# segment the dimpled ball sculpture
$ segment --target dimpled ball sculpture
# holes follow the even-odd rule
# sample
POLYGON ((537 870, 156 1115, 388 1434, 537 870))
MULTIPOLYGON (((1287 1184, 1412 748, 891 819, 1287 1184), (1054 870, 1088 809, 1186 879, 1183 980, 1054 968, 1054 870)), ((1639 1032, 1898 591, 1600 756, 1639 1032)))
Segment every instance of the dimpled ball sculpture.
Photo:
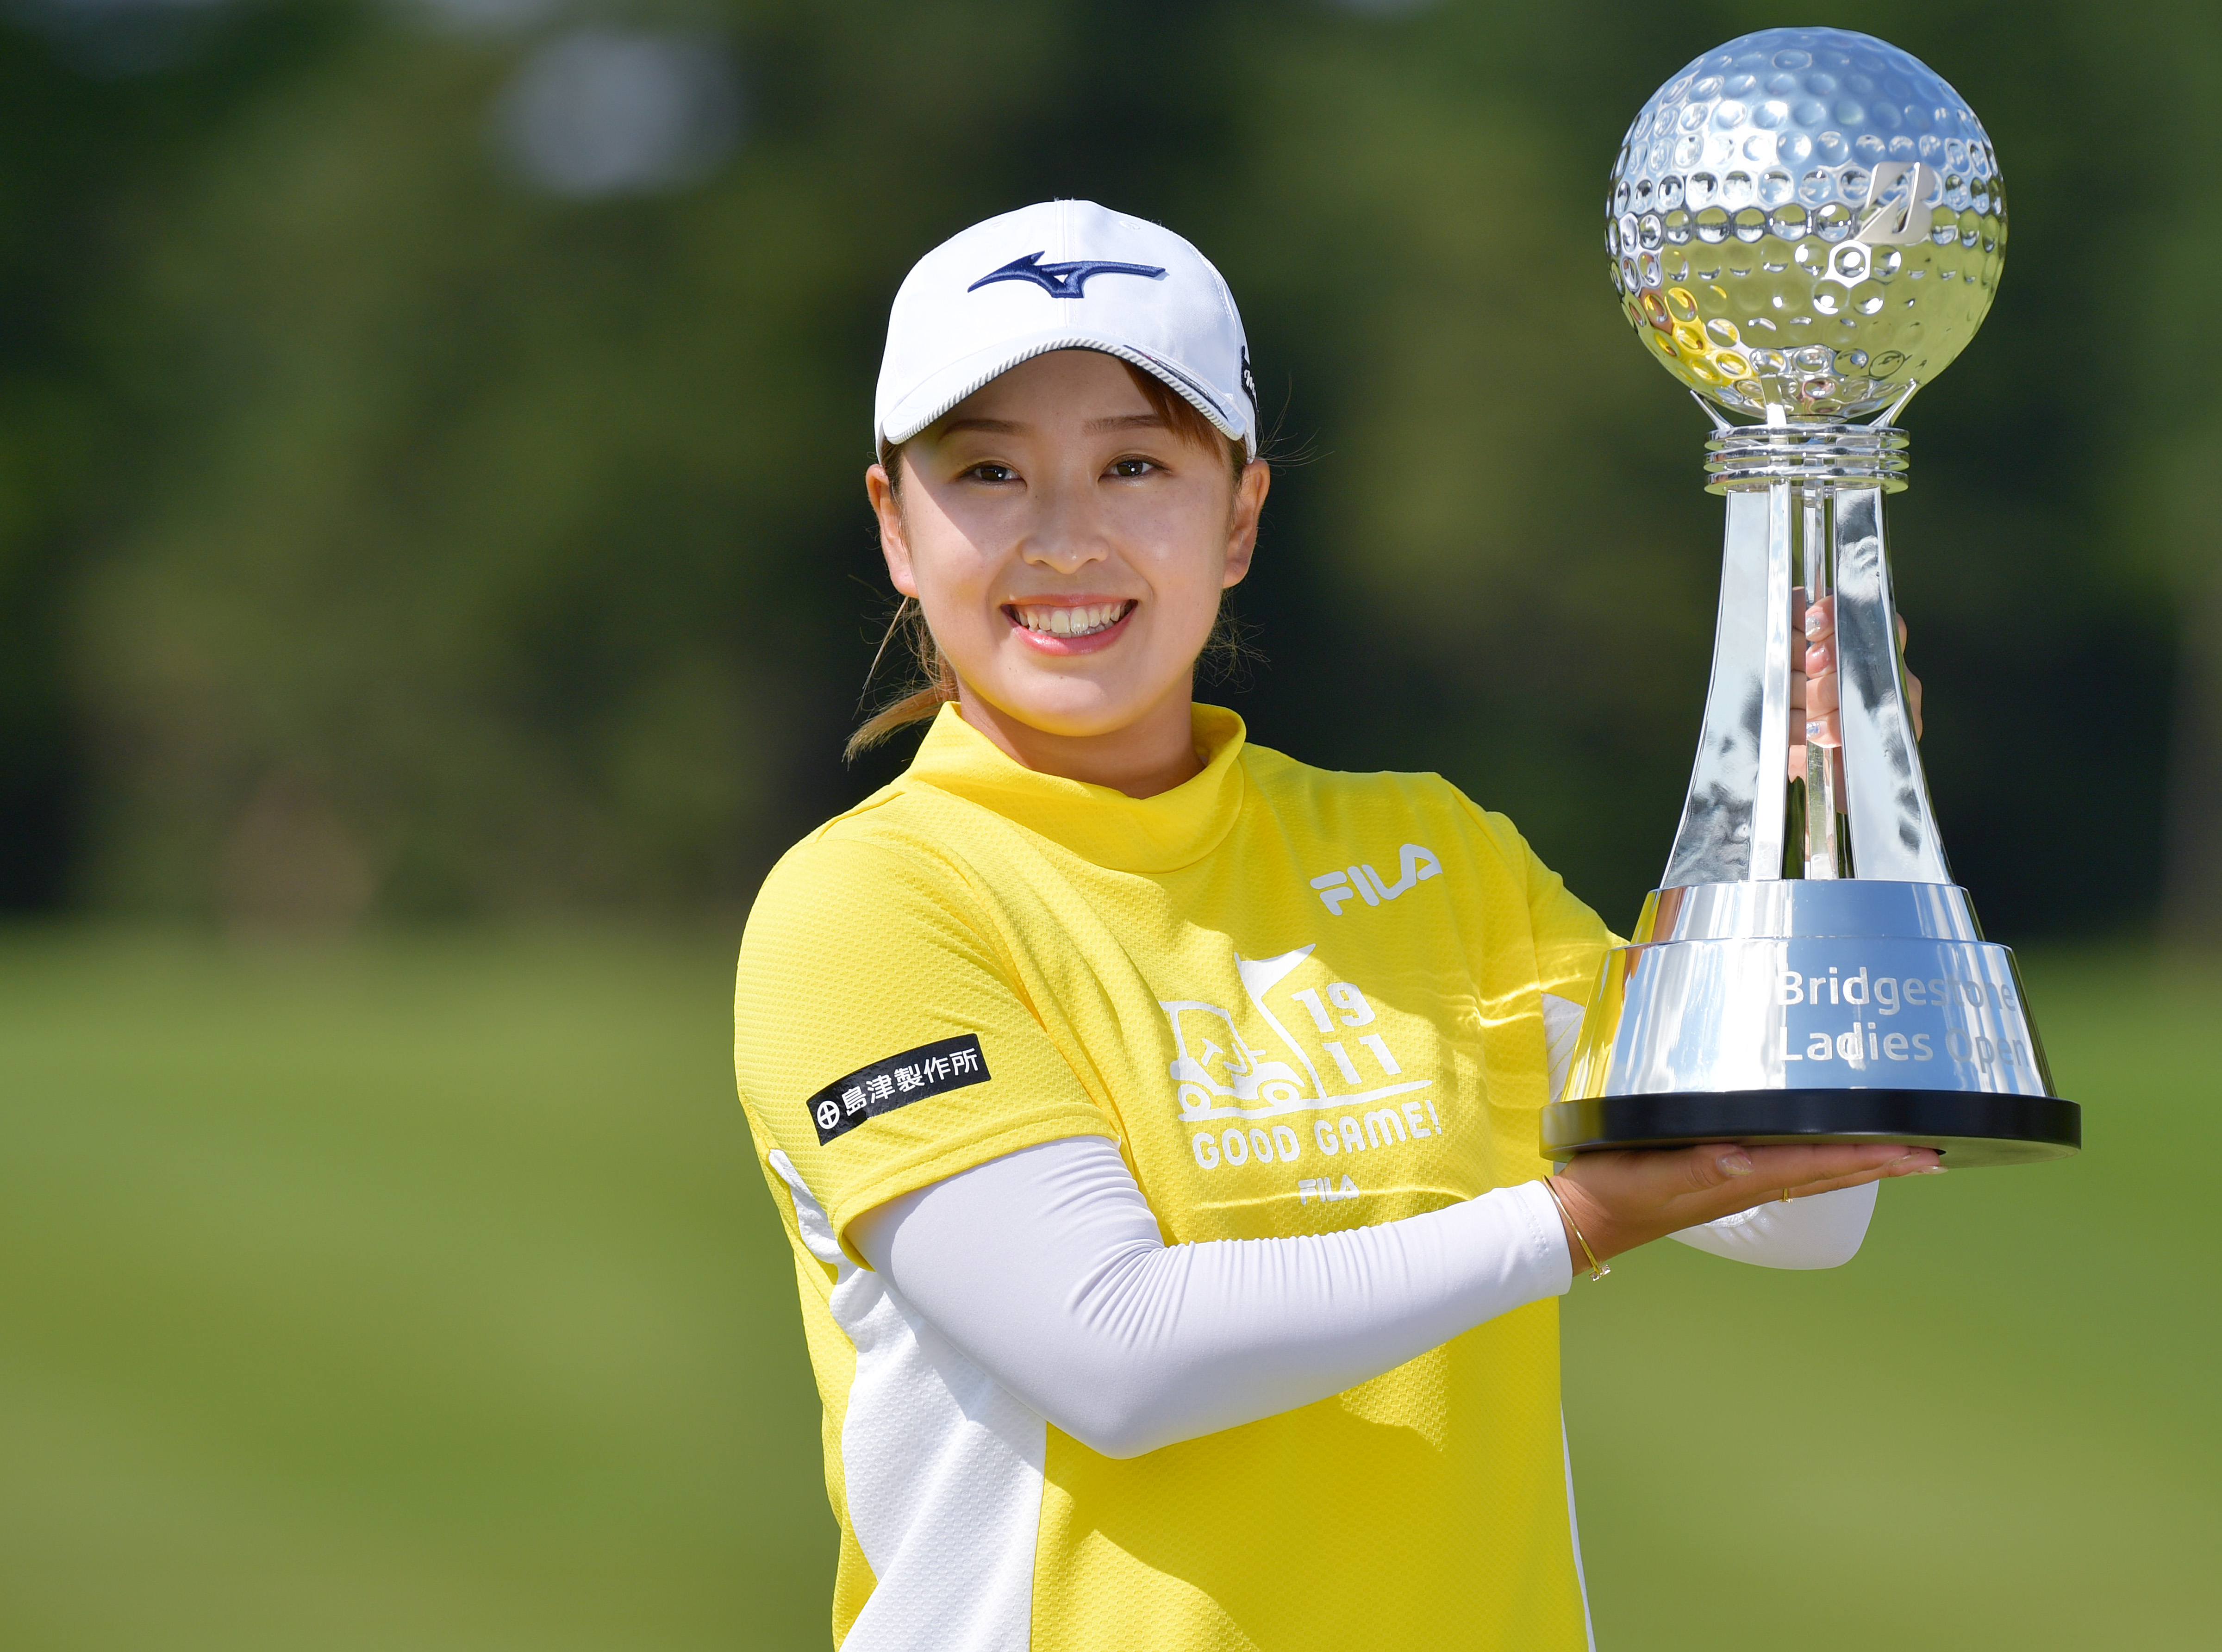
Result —
POLYGON ((1771 29, 1745 36, 1691 63, 1648 101, 1628 131, 1611 178, 1606 240, 1623 310, 1657 359, 1683 383, 1733 413, 1757 414, 1776 405, 1795 418, 1846 418, 1880 411, 1943 370, 1967 343, 1989 309, 2002 262, 2006 225, 2003 180, 1985 129, 1958 92, 1915 59, 1873 37, 1830 29, 1771 29))
POLYGON ((2002 264, 2005 212, 1998 163, 1980 123, 1955 91, 1922 64, 1880 40, 1841 30, 1779 28, 1751 34, 1703 55, 1667 82, 1635 119, 1611 174, 1607 236, 1616 293, 1649 353, 1700 398, 1716 428, 1708 447, 1709 490, 1726 496, 1727 527, 1713 667, 1697 759, 1667 869, 1625 945, 1610 950, 1591 991, 1565 1093, 1541 1117, 1545 1153, 1721 1141, 1907 1141, 1940 1148, 1951 1165, 2022 1162, 2077 1151, 2081 1109, 2056 1096, 2008 950, 1987 941, 1944 860, 1907 705, 1886 550, 1883 497, 1905 487, 1907 437, 1890 421, 1966 344, 1988 311, 2002 264), (1809 603, 1833 603, 1841 743, 1833 750, 1794 732, 1792 691, 1809 603))

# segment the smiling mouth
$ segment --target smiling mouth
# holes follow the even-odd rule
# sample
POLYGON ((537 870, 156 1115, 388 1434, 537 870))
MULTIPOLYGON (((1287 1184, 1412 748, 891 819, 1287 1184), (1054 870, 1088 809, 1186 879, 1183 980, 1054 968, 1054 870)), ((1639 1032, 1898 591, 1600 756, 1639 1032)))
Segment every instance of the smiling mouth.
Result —
POLYGON ((1070 638, 1085 638, 1108 631, 1132 612, 1139 602, 1130 600, 1120 602, 1073 606, 1043 606, 1014 604, 1005 606, 1004 612, 1016 625, 1041 636, 1070 638))

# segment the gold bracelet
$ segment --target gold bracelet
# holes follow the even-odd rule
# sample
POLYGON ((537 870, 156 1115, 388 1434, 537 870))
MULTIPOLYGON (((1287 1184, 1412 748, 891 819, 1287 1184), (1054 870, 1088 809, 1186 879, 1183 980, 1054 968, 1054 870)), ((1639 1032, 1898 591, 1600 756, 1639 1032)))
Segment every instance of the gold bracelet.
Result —
POLYGON ((1600 1280, 1610 1273, 1611 1268, 1599 1261, 1572 1216, 1563 1197, 1555 1188, 1554 1178, 1547 1176, 1544 1181, 1546 1190, 1560 1210, 1569 1229, 1572 1232, 1591 1269, 1590 1277, 1592 1281, 1600 1280))

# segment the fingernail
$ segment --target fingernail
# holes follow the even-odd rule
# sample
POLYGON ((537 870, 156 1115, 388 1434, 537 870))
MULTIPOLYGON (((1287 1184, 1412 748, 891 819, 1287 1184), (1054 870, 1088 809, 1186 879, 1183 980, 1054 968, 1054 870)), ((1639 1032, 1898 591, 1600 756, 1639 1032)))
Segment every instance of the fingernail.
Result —
POLYGON ((1809 740, 1817 740, 1825 732, 1825 725, 1821 721, 1816 720, 1806 723, 1805 731, 1809 740))
POLYGON ((1948 1167, 1942 1165, 1936 1165, 1910 1173, 1925 1175, 1947 1173, 1948 1167))
POLYGON ((1750 1173, 1753 1168, 1752 1163, 1748 1157, 1739 1153, 1722 1155, 1717 1161, 1717 1167, 1727 1177, 1740 1177, 1750 1173))

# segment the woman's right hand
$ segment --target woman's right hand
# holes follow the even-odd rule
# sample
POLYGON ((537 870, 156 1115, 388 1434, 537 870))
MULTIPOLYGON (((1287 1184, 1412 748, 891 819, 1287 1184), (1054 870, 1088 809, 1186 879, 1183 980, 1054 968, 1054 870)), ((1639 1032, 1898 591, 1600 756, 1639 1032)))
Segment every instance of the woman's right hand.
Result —
POLYGON ((1600 1261, 1682 1229, 1693 1228, 1784 1197, 1799 1197, 1899 1176, 1942 1171, 1939 1154, 1933 1149, 1882 1144, 1744 1146, 1714 1143, 1689 1148, 1596 1152, 1579 1154, 1552 1178, 1569 1222, 1568 1247, 1578 1271, 1585 1265, 1581 1238, 1600 1261))

